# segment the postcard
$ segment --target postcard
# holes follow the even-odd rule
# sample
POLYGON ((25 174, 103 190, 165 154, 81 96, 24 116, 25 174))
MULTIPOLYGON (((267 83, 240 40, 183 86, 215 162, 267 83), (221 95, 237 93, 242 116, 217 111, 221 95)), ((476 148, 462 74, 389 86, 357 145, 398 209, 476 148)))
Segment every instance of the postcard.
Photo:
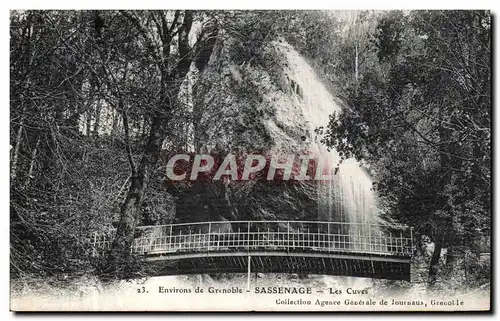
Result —
POLYGON ((11 10, 10 19, 10 311, 415 311, 490 311, 492 210, 491 93, 491 13, 477 10, 335 11, 301 10, 11 10))

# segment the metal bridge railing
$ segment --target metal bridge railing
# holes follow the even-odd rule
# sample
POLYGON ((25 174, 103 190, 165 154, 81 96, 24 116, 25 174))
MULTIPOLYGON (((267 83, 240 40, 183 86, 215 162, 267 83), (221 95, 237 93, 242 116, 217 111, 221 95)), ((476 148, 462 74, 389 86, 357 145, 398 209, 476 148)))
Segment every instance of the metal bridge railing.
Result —
MULTIPOLYGON (((205 222, 137 227, 136 236, 131 251, 136 254, 152 255, 184 253, 234 251, 281 251, 285 252, 302 251, 325 252, 354 252, 390 255, 411 255, 411 229, 402 225, 365 224, 359 223, 319 222, 303 221, 219 221, 215 222, 205 222)), ((93 241, 94 255, 98 255, 108 250, 111 244, 110 238, 96 233, 93 241)))

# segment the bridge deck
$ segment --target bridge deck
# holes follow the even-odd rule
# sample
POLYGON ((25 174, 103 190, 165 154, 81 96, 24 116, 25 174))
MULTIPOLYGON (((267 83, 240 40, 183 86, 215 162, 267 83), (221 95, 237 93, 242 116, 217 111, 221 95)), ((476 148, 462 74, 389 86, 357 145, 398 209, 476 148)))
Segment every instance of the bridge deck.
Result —
POLYGON ((404 258, 367 256, 338 253, 339 254, 322 255, 318 253, 283 253, 261 252, 241 253, 215 253, 209 256, 202 256, 186 255, 166 260, 161 257, 148 257, 147 260, 152 264, 151 269, 152 274, 161 275, 195 274, 228 273, 246 273, 248 269, 248 256, 251 261, 251 270, 255 272, 270 273, 288 273, 328 275, 377 278, 381 279, 400 280, 410 281, 410 258, 404 258))
MULTIPOLYGON (((403 226, 390 226, 367 224, 324 222, 300 222, 274 221, 270 222, 252 221, 238 221, 234 222, 208 222, 140 227, 131 252, 141 255, 161 274, 219 273, 224 272, 234 273, 247 272, 249 256, 254 265, 252 270, 260 272, 275 272, 341 275, 405 280, 409 280, 410 256, 412 247, 410 230, 403 226)), ((96 236, 94 240, 95 255, 98 255, 109 248, 110 242, 104 238, 96 236)))

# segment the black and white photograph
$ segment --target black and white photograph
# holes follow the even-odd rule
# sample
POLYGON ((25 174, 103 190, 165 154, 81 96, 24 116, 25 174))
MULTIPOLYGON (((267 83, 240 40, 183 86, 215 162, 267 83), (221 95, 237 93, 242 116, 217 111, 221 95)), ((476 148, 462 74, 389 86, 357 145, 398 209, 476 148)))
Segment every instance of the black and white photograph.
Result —
POLYGON ((18 10, 9 10, 9 105, 10 161, 9 238, 10 310, 16 312, 103 311, 233 311, 412 312, 491 311, 492 275, 492 13, 488 10, 152 10, 18 10))

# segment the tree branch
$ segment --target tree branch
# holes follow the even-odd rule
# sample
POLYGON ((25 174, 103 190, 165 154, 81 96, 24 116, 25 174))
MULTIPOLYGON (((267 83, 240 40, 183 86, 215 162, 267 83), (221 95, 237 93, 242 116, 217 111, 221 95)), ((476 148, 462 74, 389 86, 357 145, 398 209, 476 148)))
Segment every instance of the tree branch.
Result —
POLYGON ((123 107, 123 103, 124 102, 120 101, 120 110, 122 114, 122 118, 123 122, 125 139, 125 146, 129 163, 131 167, 132 176, 135 177, 137 173, 137 171, 136 166, 134 162, 132 153, 131 148, 129 134, 129 128, 128 117, 126 112, 123 107))
POLYGON ((156 60, 159 56, 156 50, 156 48, 154 40, 149 32, 142 24, 137 17, 133 15, 130 12, 123 10, 121 11, 120 11, 138 30, 144 38, 146 42, 146 46, 148 49, 152 57, 156 60))

